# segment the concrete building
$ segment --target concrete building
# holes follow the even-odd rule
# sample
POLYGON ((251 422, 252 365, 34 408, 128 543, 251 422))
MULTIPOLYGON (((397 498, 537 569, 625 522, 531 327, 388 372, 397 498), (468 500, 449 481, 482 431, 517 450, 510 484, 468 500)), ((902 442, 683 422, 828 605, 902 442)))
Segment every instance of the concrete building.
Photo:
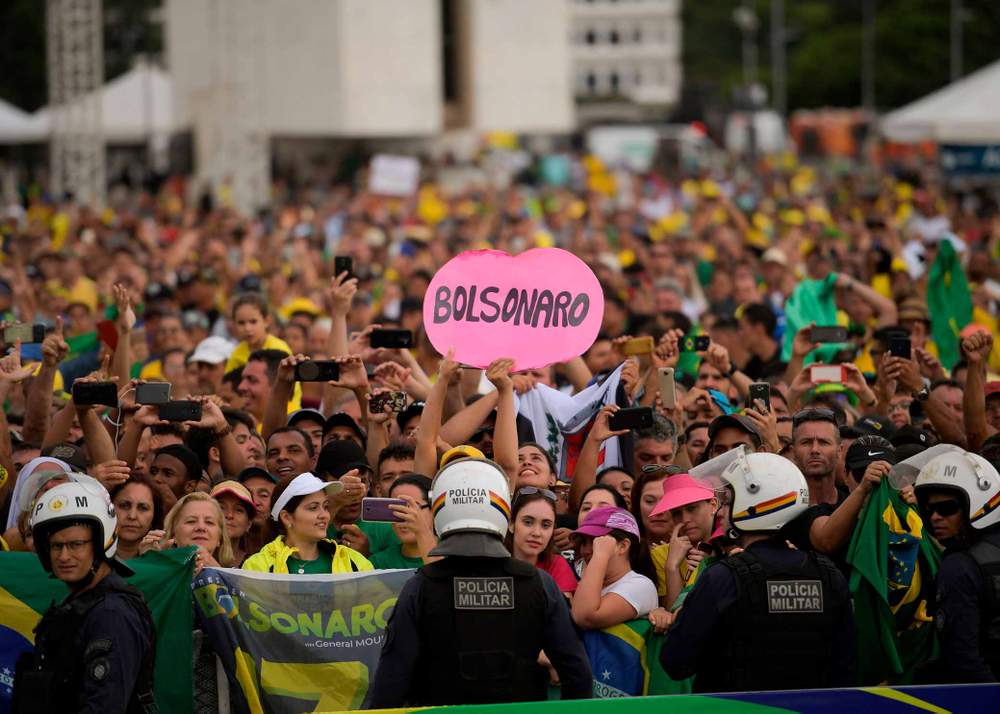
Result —
POLYGON ((574 123, 568 47, 569 4, 560 0, 293 0, 167 0, 167 53, 180 119, 194 125, 200 112, 215 113, 221 97, 234 89, 253 92, 264 130, 272 136, 327 137, 406 137, 434 135, 448 128, 553 133, 570 131, 574 123), (241 85, 235 64, 259 69, 241 85))
POLYGON ((571 6, 571 32, 573 84, 578 107, 578 120, 583 124, 606 120, 636 120, 659 118, 678 101, 681 85, 681 0, 573 0, 571 6))
POLYGON ((542 137, 565 135, 577 128, 602 121, 660 119, 677 98, 680 84, 680 0, 165 0, 167 63, 174 90, 175 124, 193 128, 196 170, 205 181, 231 183, 239 205, 251 205, 263 197, 276 139, 293 149, 298 162, 332 140, 368 140, 391 148, 458 134, 478 135, 488 131, 508 131, 542 137))

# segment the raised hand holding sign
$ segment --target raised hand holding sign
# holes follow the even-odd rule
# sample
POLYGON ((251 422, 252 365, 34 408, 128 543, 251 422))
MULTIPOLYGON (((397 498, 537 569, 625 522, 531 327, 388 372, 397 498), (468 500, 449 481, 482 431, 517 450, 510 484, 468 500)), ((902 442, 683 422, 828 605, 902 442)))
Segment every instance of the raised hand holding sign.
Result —
POLYGON ((540 248, 514 256, 495 250, 467 251, 450 260, 434 276, 424 303, 424 324, 432 345, 443 354, 454 345, 456 362, 485 368, 499 355, 510 355, 517 371, 545 366, 580 355, 591 345, 599 330, 603 315, 603 294, 597 278, 585 263, 569 252, 554 248, 540 248))

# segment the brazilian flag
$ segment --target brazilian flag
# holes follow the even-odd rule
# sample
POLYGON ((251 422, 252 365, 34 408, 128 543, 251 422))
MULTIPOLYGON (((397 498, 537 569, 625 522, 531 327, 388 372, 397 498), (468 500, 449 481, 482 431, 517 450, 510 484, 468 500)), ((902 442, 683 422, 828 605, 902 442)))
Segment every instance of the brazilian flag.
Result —
POLYGON ((939 358, 945 369, 951 369, 959 358, 959 336, 962 329, 972 321, 973 307, 969 285, 955 249, 950 240, 942 240, 939 244, 938 254, 928 273, 927 290, 927 299, 931 322, 931 331, 939 352, 939 358))
POLYGON ((654 633, 652 626, 647 619, 635 619, 619 625, 599 630, 583 631, 583 642, 590 662, 594 680, 594 698, 609 698, 691 693, 691 679, 678 682, 671 679, 661 667, 659 655, 666 637, 654 633))
POLYGON ((859 653, 858 664, 859 682, 864 685, 886 682, 895 683, 911 683, 916 667, 937 657, 938 644, 934 624, 928 612, 928 602, 940 563, 940 550, 925 531, 921 518, 915 509, 903 502, 898 492, 884 478, 862 510, 850 544, 847 560, 851 567, 850 589, 853 596, 859 653))
POLYGON ((86 376, 100 367, 99 356, 101 343, 97 332, 90 332, 79 335, 65 338, 70 351, 59 366, 67 391, 71 388, 72 383, 78 378, 86 376))
MULTIPOLYGON (((794 338, 799 330, 814 323, 818 326, 837 326, 837 311, 834 291, 837 278, 837 273, 831 273, 822 280, 805 280, 800 282, 786 301, 784 307, 786 321, 781 358, 786 362, 791 359, 794 338)), ((841 344, 825 344, 808 354, 804 363, 819 362, 827 362, 847 345, 841 344)))
MULTIPOLYGON (((191 585, 194 548, 148 553, 127 563, 136 573, 127 580, 142 592, 151 611, 157 634, 157 650, 155 676, 155 696, 160 712, 192 712, 192 652, 191 648, 192 612, 191 585)), ((6 714, 10 708, 15 664, 22 652, 33 650, 34 629, 43 614, 53 602, 62 601, 69 593, 62 582, 52 578, 45 572, 34 554, 3 552, 0 556, 0 714, 6 714)))

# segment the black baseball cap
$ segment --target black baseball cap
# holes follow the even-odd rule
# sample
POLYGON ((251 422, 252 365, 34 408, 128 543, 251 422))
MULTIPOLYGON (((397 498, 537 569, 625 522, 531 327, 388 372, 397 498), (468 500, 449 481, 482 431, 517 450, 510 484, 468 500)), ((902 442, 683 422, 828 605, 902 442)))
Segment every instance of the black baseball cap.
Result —
POLYGON ((898 447, 909 444, 915 445, 924 449, 934 445, 935 441, 930 433, 911 424, 907 424, 897 430, 894 435, 889 438, 894 447, 898 447))
POLYGON ((363 443, 366 443, 366 434, 352 417, 348 414, 344 412, 338 412, 331 415, 325 422, 323 428, 324 438, 335 426, 343 426, 349 428, 356 433, 363 443))
POLYGON ((335 440, 325 444, 318 455, 315 472, 320 479, 338 479, 347 472, 353 469, 372 471, 367 461, 365 451, 352 440, 335 440))
POLYGON ((898 463, 895 450, 891 443, 883 437, 872 435, 866 435, 857 439, 848 449, 845 456, 845 466, 852 472, 866 468, 871 463, 878 461, 886 461, 892 464, 898 463))
POLYGON ((761 437, 760 433, 756 425, 749 417, 739 414, 728 414, 719 416, 713 419, 709 426, 709 438, 714 439, 717 433, 723 428, 732 427, 739 429, 751 435, 760 443, 761 437))
POLYGON ((242 484, 246 481, 255 477, 259 477, 277 484, 279 480, 277 476, 260 467, 248 467, 243 470, 237 475, 236 480, 242 484))
POLYGON ((892 422, 886 417, 878 415, 867 415, 857 420, 853 425, 841 427, 841 438, 859 438, 868 435, 872 435, 879 436, 888 440, 895 434, 895 428, 892 422))
POLYGON ((42 450, 39 455, 59 459, 70 465, 77 473, 86 473, 88 463, 88 459, 84 449, 73 444, 65 443, 59 443, 42 450))
POLYGON ((425 403, 421 401, 417 401, 410 404, 402 411, 397 414, 396 419, 400 432, 403 432, 409 421, 418 416, 422 415, 424 409, 425 403))
POLYGON ((289 415, 287 421, 287 426, 294 426, 303 421, 314 421, 324 426, 324 432, 327 432, 325 427, 326 419, 320 410, 309 408, 302 408, 289 415))

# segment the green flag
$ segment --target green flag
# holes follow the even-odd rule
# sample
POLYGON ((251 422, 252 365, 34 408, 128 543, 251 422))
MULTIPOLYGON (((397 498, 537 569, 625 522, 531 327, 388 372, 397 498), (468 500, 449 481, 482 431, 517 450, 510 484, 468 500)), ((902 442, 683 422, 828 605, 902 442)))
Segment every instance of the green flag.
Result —
MULTIPOLYGON (((152 613, 157 635, 157 648, 155 674, 155 695, 160 712, 191 712, 193 708, 192 685, 192 609, 191 588, 194 548, 148 553, 127 563, 136 573, 127 580, 142 592, 152 613)), ((63 600, 68 592, 64 584, 45 573, 34 553, 0 553, 0 672, 13 672, 19 654, 33 648, 34 628, 50 604, 63 600)), ((10 688, 0 683, 0 711, 6 711, 10 704, 10 688)))
POLYGON ((884 478, 862 509, 850 544, 847 560, 851 567, 850 588, 853 596, 859 655, 858 666, 859 682, 864 685, 878 684, 887 680, 893 683, 909 682, 917 666, 934 658, 937 652, 936 630, 927 610, 929 593, 940 563, 939 550, 924 531, 922 522, 916 510, 905 503, 884 478))
MULTIPOLYGON (((837 322, 837 310, 835 301, 834 290, 837 277, 837 273, 831 273, 822 280, 806 280, 799 283, 786 301, 784 307, 786 323, 782 353, 782 360, 788 362, 791 358, 794 338, 799 330, 813 323, 819 326, 835 326, 837 322)), ((807 355, 806 363, 817 361, 823 362, 845 347, 840 344, 825 344, 807 355)))
POLYGON ((94 331, 66 338, 66 342, 69 347, 69 352, 63 361, 70 361, 86 354, 99 351, 100 347, 100 342, 98 333, 94 331))
POLYGON ((947 369, 951 369, 959 358, 959 332, 971 322, 973 306, 970 291, 966 277, 954 247, 949 240, 942 240, 939 244, 938 254, 929 271, 927 286, 927 299, 931 322, 931 331, 938 350, 940 362, 947 369))

